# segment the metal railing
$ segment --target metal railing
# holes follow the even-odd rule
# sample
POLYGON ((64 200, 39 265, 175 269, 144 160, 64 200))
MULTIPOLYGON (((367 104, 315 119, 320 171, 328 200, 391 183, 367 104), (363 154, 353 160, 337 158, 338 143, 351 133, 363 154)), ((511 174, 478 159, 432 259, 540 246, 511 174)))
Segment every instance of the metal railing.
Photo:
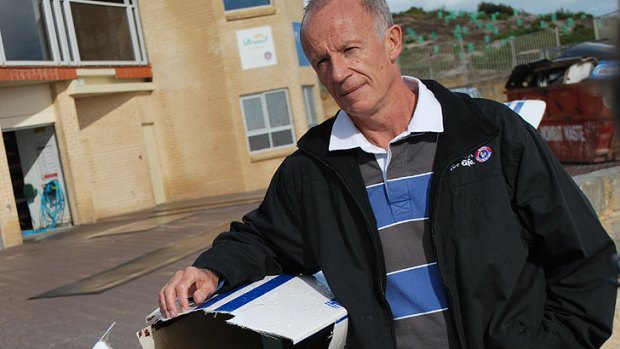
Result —
POLYGON ((595 37, 596 40, 611 40, 618 43, 620 31, 619 22, 620 22, 619 11, 614 12, 594 19, 593 24, 594 25, 595 37))
MULTIPOLYGON (((403 74, 424 78, 439 80, 457 80, 463 85, 508 76, 515 66, 542 59, 553 59, 560 55, 562 49, 559 32, 556 28, 487 43, 478 43, 466 42, 462 39, 438 43, 412 44, 405 48, 400 56, 399 65, 403 74)), ((599 41, 608 40, 612 42, 619 42, 620 33, 618 11, 593 19, 594 33, 594 39, 599 41)))
POLYGON ((559 35, 557 30, 546 30, 530 34, 496 41, 488 44, 480 43, 466 43, 462 39, 439 43, 431 43, 424 46, 413 46, 404 49, 399 61, 401 72, 406 75, 411 75, 421 78, 444 79, 461 78, 465 84, 473 82, 486 80, 508 75, 516 65, 522 64, 545 58, 550 59, 557 57, 559 53, 559 35))

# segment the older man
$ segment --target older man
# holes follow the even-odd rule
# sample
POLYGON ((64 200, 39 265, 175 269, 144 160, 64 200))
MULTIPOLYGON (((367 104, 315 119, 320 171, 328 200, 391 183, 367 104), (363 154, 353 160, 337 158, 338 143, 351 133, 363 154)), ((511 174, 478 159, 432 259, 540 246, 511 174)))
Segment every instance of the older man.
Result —
POLYGON ((272 273, 314 273, 321 269, 334 293, 350 314, 349 346, 356 348, 581 348, 600 346, 611 333, 616 290, 609 280, 614 274, 611 258, 616 249, 584 196, 549 151, 536 132, 502 104, 452 93, 435 82, 400 76, 397 60, 402 48, 402 29, 394 23, 384 0, 314 0, 307 5, 301 30, 303 47, 321 82, 341 107, 337 116, 310 130, 298 143, 299 150, 287 158, 278 170, 260 207, 231 225, 230 232, 224 233, 189 268, 178 272, 160 292, 160 307, 167 317, 177 315, 176 299, 185 310, 188 294, 201 303, 220 287, 223 291, 272 273))

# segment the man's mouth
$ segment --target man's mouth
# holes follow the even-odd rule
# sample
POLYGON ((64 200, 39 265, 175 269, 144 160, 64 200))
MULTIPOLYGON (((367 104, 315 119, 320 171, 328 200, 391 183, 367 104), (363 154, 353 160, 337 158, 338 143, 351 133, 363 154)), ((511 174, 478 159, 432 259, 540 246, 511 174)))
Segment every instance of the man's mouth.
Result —
POLYGON ((347 90, 342 93, 341 92, 341 97, 346 97, 360 89, 363 85, 364 84, 360 84, 360 85, 355 86, 347 90))

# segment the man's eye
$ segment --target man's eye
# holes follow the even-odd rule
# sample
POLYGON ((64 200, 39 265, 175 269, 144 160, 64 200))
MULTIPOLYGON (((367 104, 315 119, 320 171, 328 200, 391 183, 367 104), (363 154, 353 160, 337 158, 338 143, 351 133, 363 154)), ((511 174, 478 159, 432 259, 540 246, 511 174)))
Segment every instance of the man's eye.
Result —
POLYGON ((325 57, 324 59, 319 59, 321 60, 317 61, 316 66, 320 66, 324 64, 328 61, 325 57))

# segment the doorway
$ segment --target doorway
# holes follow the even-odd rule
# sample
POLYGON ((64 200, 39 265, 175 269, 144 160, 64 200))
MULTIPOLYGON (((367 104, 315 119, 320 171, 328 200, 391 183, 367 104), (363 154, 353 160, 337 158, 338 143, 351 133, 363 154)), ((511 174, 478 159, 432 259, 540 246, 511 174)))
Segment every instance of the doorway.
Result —
POLYGON ((5 131, 3 135, 20 225, 23 235, 35 234, 59 227, 71 225, 72 222, 56 138, 54 125, 5 131))

